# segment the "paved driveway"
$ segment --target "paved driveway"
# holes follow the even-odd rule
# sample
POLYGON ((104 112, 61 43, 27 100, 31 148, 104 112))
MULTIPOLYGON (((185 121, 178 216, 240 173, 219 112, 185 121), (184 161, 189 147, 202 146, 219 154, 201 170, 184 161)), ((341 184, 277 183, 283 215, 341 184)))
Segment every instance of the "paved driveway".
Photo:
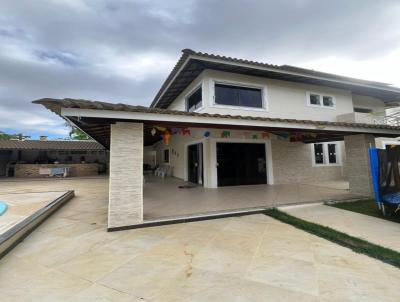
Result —
POLYGON ((305 220, 333 228, 334 229, 348 234, 352 236, 364 239, 368 241, 394 250, 400 252, 400 224, 382 219, 358 213, 325 205, 320 204, 316 205, 307 205, 283 207, 281 209, 289 214, 305 220))
POLYGON ((8 185, 37 189, 50 187, 68 189, 75 188, 77 196, 48 220, 7 256, 0 261, 0 301, 197 301, 399 301, 400 270, 363 255, 355 254, 349 250, 262 215, 257 215, 189 223, 110 233, 106 232, 107 191, 104 179, 15 182, 8 185))

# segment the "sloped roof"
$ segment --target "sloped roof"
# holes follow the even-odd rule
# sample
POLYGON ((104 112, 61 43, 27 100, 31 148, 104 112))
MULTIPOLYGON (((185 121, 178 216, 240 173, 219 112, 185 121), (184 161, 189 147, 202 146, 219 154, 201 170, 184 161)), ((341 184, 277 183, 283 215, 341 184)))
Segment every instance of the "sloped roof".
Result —
POLYGON ((34 101, 33 103, 40 104, 59 115, 71 121, 97 141, 107 148, 110 148, 110 125, 118 121, 132 121, 144 123, 144 141, 145 145, 153 145, 159 138, 151 134, 151 130, 154 125, 162 125, 170 127, 201 127, 252 130, 252 126, 245 126, 241 121, 246 120, 260 122, 265 122, 265 128, 261 125, 257 126, 257 129, 263 129, 272 133, 282 131, 306 131, 317 134, 317 138, 307 141, 308 143, 313 142, 329 140, 331 141, 343 139, 344 135, 379 132, 385 136, 392 137, 400 135, 400 127, 384 125, 338 122, 319 121, 246 116, 187 112, 145 107, 85 100, 67 99, 53 99, 47 98, 34 101), (85 116, 84 112, 72 112, 65 117, 61 113, 63 108, 68 109, 107 111, 110 113, 104 112, 94 113, 94 115, 85 116), (115 111, 120 112, 140 113, 132 115, 131 119, 127 116, 121 119, 117 115, 113 114, 115 111), (281 125, 293 123, 292 127, 283 126, 281 125), (329 127, 338 128, 335 130, 325 130, 329 127), (191 117, 198 122, 191 123, 191 117), (174 121, 168 124, 167 120, 174 121))
POLYGON ((0 150, 67 150, 76 151, 83 150, 92 151, 101 150, 105 150, 105 148, 97 142, 92 140, 55 140, 47 140, 43 141, 39 140, 0 140, 0 150))
POLYGON ((326 126, 353 127, 364 128, 381 129, 400 130, 400 127, 396 126, 375 124, 358 123, 338 122, 321 121, 309 120, 289 119, 254 116, 231 115, 204 113, 191 112, 171 110, 159 108, 151 108, 118 103, 118 104, 103 102, 78 99, 72 99, 68 98, 64 99, 57 99, 46 98, 37 100, 32 103, 44 105, 48 109, 60 115, 61 108, 92 109, 101 110, 121 111, 142 113, 163 114, 182 116, 205 117, 223 119, 225 118, 243 120, 253 120, 271 122, 298 123, 309 124, 319 126, 326 126))
POLYGON ((309 84, 318 85, 349 90, 356 94, 366 95, 379 98, 386 102, 400 101, 400 88, 393 87, 389 84, 380 82, 364 80, 302 68, 286 65, 276 65, 241 59, 218 55, 199 52, 194 51, 190 49, 184 49, 180 58, 156 95, 150 107, 167 108, 178 95, 205 69, 210 69, 255 76, 309 84))

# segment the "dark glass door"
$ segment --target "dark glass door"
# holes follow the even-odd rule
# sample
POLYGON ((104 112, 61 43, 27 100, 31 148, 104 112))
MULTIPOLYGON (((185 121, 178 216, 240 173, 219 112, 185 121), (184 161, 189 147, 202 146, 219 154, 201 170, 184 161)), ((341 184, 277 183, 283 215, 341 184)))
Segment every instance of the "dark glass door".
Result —
POLYGON ((188 181, 192 183, 199 184, 203 184, 203 145, 204 144, 200 143, 199 144, 191 145, 188 146, 188 181))
POLYGON ((266 167, 266 161, 265 144, 259 144, 253 143, 249 144, 241 143, 217 143, 217 160, 218 186, 252 185, 253 184, 267 184, 266 167))

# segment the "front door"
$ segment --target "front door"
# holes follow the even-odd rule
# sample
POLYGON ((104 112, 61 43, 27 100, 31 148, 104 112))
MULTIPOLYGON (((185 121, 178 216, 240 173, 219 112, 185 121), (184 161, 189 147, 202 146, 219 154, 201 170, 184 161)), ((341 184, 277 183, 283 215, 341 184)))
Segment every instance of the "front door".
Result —
POLYGON ((265 144, 253 143, 217 143, 217 162, 218 186, 252 185, 253 184, 267 184, 266 169, 266 157, 265 144))
POLYGON ((203 184, 203 145, 204 144, 200 143, 199 144, 189 145, 188 148, 188 181, 192 183, 199 184, 203 184))

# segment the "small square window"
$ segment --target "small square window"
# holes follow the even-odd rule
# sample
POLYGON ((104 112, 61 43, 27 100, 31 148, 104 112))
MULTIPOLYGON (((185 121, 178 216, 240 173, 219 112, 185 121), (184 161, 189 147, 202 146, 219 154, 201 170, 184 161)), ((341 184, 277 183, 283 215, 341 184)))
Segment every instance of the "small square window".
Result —
POLYGON ((310 94, 310 104, 313 105, 319 105, 317 106, 321 105, 320 99, 320 95, 316 94, 310 94))
POLYGON ((329 96, 323 96, 323 106, 328 107, 334 107, 334 104, 333 97, 329 96))

